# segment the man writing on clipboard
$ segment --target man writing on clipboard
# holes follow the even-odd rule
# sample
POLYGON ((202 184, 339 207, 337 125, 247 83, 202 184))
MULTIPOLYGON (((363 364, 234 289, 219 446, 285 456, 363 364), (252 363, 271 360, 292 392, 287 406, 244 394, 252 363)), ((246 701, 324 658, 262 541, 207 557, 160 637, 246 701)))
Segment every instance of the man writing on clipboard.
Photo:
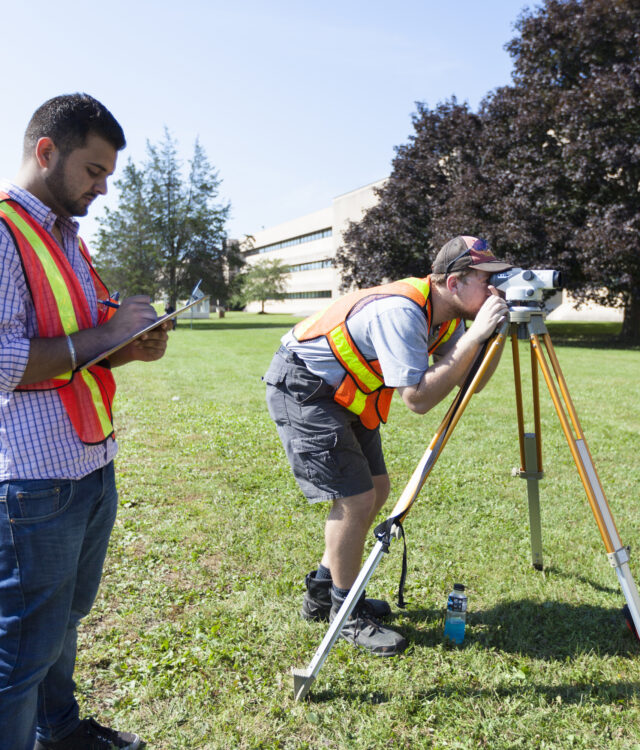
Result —
POLYGON ((105 106, 86 94, 58 96, 44 103, 33 115, 25 133, 23 159, 16 181, 0 184, 0 750, 139 748, 141 740, 134 734, 102 727, 93 719, 80 720, 73 684, 77 622, 89 612, 96 595, 117 506, 113 461, 116 452, 111 409, 116 386, 110 369, 134 360, 153 361, 163 356, 168 341, 164 323, 87 368, 81 367, 150 325, 158 318, 147 296, 125 298, 119 306, 107 303, 110 295, 94 270, 74 217, 86 215, 91 201, 107 192, 107 180, 114 172, 118 151, 125 147, 123 130, 105 106))

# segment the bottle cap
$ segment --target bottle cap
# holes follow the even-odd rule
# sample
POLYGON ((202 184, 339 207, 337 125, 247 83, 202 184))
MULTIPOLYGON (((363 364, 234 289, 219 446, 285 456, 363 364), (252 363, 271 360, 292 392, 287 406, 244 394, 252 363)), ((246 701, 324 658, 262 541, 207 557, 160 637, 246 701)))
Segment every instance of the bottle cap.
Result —
POLYGON ((459 591, 465 591, 465 587, 464 585, 459 583, 455 583, 453 587, 454 590, 459 591))

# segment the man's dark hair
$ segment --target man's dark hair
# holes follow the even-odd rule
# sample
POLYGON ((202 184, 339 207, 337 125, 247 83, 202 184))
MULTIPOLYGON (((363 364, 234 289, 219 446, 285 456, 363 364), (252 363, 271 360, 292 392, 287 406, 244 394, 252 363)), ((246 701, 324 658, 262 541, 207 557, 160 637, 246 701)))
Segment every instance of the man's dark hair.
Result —
POLYGON ((119 152, 126 144, 124 133, 120 125, 106 107, 88 94, 77 93, 66 95, 61 95, 50 99, 40 106, 33 114, 25 132, 22 158, 26 159, 31 156, 39 139, 43 137, 50 137, 63 156, 68 155, 71 151, 84 146, 90 133, 101 137, 111 144, 119 152))
POLYGON ((464 269, 446 274, 441 274, 431 273, 430 276, 431 283, 438 286, 444 286, 446 283, 447 276, 454 276, 459 279, 463 279, 469 275, 473 269, 469 267, 464 269))

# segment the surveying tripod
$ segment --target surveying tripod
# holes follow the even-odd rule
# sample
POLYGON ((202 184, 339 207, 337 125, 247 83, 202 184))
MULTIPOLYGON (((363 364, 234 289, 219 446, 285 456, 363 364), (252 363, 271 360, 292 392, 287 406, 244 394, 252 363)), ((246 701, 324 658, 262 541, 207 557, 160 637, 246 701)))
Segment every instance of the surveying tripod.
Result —
POLYGON ((610 564, 614 567, 627 604, 625 612, 629 626, 638 638, 640 631, 640 598, 629 568, 629 548, 623 546, 594 465, 543 317, 542 305, 517 302, 509 306, 509 317, 480 353, 465 383, 459 391, 391 513, 374 531, 377 541, 356 580, 306 669, 292 669, 295 701, 306 696, 343 627, 362 595, 369 580, 383 555, 388 552, 391 539, 404 536, 402 524, 468 403, 500 348, 508 331, 511 336, 521 465, 514 473, 527 480, 532 560, 534 568, 541 570, 543 566, 538 482, 543 477, 542 460, 538 367, 542 372, 602 538, 610 564), (530 340, 534 433, 525 433, 518 339, 530 340), (545 347, 551 366, 547 362, 541 343, 545 347))

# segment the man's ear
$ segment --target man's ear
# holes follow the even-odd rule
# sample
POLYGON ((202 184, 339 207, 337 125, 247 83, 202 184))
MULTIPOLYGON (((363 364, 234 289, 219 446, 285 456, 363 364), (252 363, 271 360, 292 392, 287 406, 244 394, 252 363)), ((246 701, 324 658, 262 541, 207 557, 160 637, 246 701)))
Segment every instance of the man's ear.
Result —
POLYGON ((458 277, 452 274, 446 277, 446 286, 448 291, 453 295, 457 294, 459 281, 458 277))
POLYGON ((38 165, 42 168, 51 168, 55 160, 55 156, 58 151, 52 139, 48 137, 43 137, 38 140, 35 149, 35 155, 38 165))

